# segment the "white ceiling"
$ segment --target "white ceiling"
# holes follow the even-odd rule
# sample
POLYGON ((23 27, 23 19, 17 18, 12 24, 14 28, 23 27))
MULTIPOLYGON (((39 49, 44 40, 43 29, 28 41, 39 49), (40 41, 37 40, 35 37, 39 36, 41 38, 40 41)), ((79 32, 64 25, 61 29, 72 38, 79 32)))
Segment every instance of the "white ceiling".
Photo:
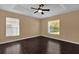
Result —
POLYGON ((51 10, 49 12, 47 11, 44 12, 44 15, 42 15, 39 13, 34 14, 33 12, 36 11, 30 8, 33 7, 38 7, 38 4, 0 4, 0 9, 6 10, 9 11, 18 13, 26 15, 33 17, 40 18, 44 18, 56 15, 59 15, 60 14, 69 12, 79 10, 79 4, 44 4, 46 5, 42 8, 47 8, 51 10))

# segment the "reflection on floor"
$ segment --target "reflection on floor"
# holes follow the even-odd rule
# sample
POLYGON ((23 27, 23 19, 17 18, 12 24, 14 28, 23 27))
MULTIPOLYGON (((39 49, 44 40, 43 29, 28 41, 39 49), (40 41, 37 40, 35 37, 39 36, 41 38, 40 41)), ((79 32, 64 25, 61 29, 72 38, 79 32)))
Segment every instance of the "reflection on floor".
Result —
POLYGON ((0 45, 0 53, 3 54, 53 54, 66 53, 79 53, 79 45, 71 44, 72 43, 63 42, 48 38, 40 36, 38 37, 32 38, 19 41, 5 44, 0 45))

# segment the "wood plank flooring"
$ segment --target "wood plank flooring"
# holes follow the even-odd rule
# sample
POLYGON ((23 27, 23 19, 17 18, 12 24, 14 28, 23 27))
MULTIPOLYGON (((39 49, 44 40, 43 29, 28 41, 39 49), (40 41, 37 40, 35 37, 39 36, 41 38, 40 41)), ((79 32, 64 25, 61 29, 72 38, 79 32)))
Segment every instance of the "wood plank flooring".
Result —
POLYGON ((19 41, 9 43, 5 44, 1 44, 0 47, 0 54, 76 54, 77 53, 78 55, 79 51, 79 45, 77 45, 70 43, 66 42, 58 41, 57 40, 45 37, 40 36, 38 37, 27 39, 26 39, 19 41))

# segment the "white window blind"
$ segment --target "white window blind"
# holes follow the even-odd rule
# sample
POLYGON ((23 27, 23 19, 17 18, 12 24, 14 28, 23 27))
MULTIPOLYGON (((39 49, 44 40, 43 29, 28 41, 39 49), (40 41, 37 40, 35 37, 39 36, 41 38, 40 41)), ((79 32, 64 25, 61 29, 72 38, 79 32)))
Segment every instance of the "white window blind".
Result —
POLYGON ((19 26, 19 22, 20 22, 18 18, 16 18, 6 17, 6 36, 19 36, 20 35, 19 31, 20 32, 19 26))

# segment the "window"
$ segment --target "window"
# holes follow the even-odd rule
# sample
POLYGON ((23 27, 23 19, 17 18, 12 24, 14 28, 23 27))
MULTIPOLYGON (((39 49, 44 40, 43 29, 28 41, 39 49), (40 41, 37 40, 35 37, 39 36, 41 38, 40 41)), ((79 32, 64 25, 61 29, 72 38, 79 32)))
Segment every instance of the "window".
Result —
POLYGON ((60 32, 60 20, 58 19, 59 20, 48 21, 48 33, 53 34, 59 35, 60 34, 59 30, 60 32))
POLYGON ((6 36, 19 36, 20 35, 19 30, 20 32, 19 27, 19 19, 15 18, 6 17, 6 36))

